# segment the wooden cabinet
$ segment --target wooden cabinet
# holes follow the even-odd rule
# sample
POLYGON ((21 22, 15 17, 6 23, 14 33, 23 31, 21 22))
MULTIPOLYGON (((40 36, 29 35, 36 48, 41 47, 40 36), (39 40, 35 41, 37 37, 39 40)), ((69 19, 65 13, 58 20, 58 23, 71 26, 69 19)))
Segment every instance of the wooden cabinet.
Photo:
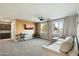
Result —
POLYGON ((11 33, 1 33, 1 39, 6 39, 11 37, 11 33))
POLYGON ((0 30, 11 30, 11 25, 9 24, 0 24, 0 30))
POLYGON ((4 39, 11 38, 11 25, 9 24, 0 24, 0 39, 4 39))

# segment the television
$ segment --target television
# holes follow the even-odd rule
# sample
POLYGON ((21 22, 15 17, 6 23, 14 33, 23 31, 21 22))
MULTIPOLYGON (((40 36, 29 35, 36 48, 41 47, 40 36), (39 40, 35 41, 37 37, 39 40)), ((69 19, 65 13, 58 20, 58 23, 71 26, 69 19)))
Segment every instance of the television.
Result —
POLYGON ((24 24, 24 29, 28 30, 32 30, 33 29, 33 25, 31 24, 24 24))

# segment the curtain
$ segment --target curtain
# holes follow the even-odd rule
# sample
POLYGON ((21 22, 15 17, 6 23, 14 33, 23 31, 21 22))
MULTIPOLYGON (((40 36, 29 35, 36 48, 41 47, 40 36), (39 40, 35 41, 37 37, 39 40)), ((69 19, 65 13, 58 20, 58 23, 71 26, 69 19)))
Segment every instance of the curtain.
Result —
POLYGON ((76 15, 72 15, 74 16, 69 16, 64 18, 64 25, 63 29, 64 27, 63 31, 63 35, 69 36, 73 35, 74 37, 77 33, 77 29, 76 22, 76 15))
POLYGON ((78 13, 77 22, 77 33, 78 45, 79 47, 79 15, 78 13))

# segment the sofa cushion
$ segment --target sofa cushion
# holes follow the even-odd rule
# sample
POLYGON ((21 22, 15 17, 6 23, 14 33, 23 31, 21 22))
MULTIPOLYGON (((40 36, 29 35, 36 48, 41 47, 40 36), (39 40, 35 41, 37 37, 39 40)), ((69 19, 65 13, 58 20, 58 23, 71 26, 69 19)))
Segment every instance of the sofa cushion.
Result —
POLYGON ((61 38, 65 39, 66 37, 67 36, 63 34, 61 37, 61 38))
POLYGON ((62 43, 60 46, 60 51, 64 53, 68 53, 72 48, 73 44, 73 38, 71 37, 66 37, 66 38, 62 43))
POLYGON ((55 43, 60 45, 61 44, 62 44, 65 39, 60 38, 58 39, 57 40, 55 43))
POLYGON ((60 55, 65 56, 63 55, 67 56, 67 54, 63 53, 59 50, 60 46, 59 44, 54 43, 48 46, 41 46, 44 48, 50 51, 52 52, 50 53, 56 54, 62 56, 60 55))
POLYGON ((73 56, 77 56, 78 54, 78 49, 77 40, 75 36, 73 47, 72 49, 68 54, 68 55, 73 56))

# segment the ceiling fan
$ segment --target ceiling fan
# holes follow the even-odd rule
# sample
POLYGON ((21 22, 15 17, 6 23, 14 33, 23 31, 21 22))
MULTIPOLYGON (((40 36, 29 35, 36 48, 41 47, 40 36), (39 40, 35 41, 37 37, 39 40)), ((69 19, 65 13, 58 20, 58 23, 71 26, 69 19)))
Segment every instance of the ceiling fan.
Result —
POLYGON ((40 17, 37 18, 41 21, 47 21, 51 19, 49 18, 48 18, 40 16, 40 17))
POLYGON ((37 18, 41 20, 39 21, 43 21, 45 19, 41 16, 37 18))
POLYGON ((41 20, 39 21, 42 21, 50 19, 51 18, 45 18, 41 16, 37 18, 41 20))

